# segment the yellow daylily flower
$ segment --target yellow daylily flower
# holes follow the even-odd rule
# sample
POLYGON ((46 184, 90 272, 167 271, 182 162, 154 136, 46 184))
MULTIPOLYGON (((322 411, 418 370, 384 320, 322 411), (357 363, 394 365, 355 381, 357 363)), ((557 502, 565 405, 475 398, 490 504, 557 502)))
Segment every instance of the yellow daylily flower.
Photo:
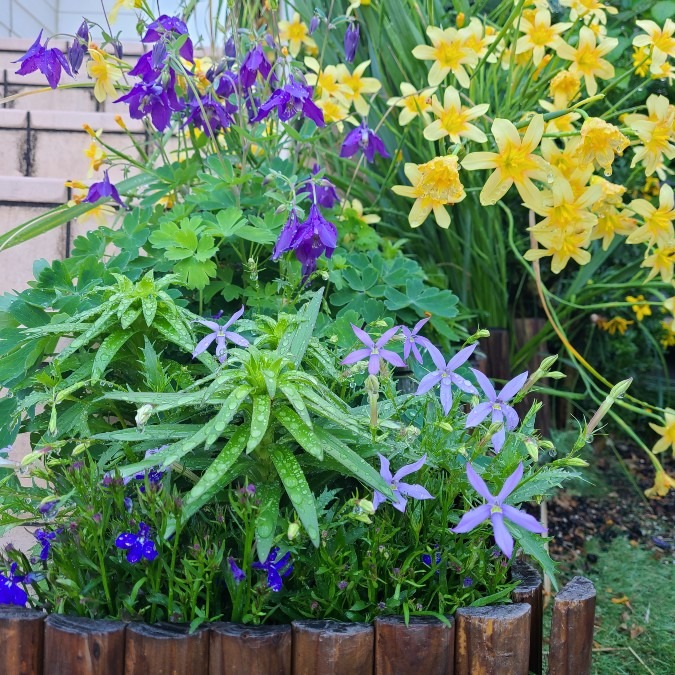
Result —
POLYGON ((635 74, 640 77, 647 77, 650 73, 651 59, 649 47, 634 47, 632 57, 635 74))
POLYGON ((347 16, 352 12, 361 7, 370 6, 371 4, 371 0, 351 0, 351 1, 346 13, 347 16))
POLYGON ((581 26, 578 44, 575 48, 561 41, 556 47, 556 51, 561 58, 571 61, 569 70, 583 77, 588 95, 593 97, 597 92, 598 86, 595 78, 610 79, 614 77, 614 67, 602 57, 614 49, 618 44, 618 38, 606 38, 597 40, 594 32, 586 26, 581 26))
POLYGON ((347 67, 343 63, 337 66, 339 82, 345 86, 344 96, 349 104, 353 104, 356 112, 365 117, 368 113, 370 107, 363 94, 372 94, 376 93, 381 89, 382 85, 375 77, 363 77, 363 74, 370 64, 370 59, 360 64, 350 73, 347 67))
POLYGON ((352 121, 355 125, 359 125, 357 121, 350 117, 348 108, 337 99, 333 98, 326 98, 315 101, 316 105, 322 110, 326 124, 336 124, 337 129, 342 133, 344 126, 343 121, 352 121))
POLYGON ((116 65, 110 62, 108 55, 96 48, 89 46, 89 53, 90 59, 87 63, 87 71, 90 77, 95 81, 94 90, 94 96, 98 102, 102 102, 109 98, 114 99, 118 98, 118 93, 113 85, 122 77, 122 70, 116 65))
POLYGON ((593 173, 593 166, 581 166, 578 153, 568 140, 561 149, 554 138, 542 138, 540 149, 542 157, 550 164, 553 170, 554 177, 560 175, 570 183, 575 194, 581 191, 588 183, 593 173))
POLYGON ((455 27, 450 27, 444 30, 434 26, 428 26, 426 32, 433 45, 417 45, 412 52, 414 57, 421 60, 429 60, 434 62, 428 74, 429 85, 436 86, 442 83, 451 72, 456 77, 459 85, 467 89, 471 83, 465 66, 474 67, 478 62, 478 58, 475 52, 464 46, 464 37, 455 27))
POLYGON ((652 73, 652 79, 658 80, 661 79, 667 79, 670 86, 672 86, 675 79, 675 65, 668 62, 664 62, 657 70, 656 72, 652 73))
POLYGON ((343 106, 348 106, 345 96, 347 93, 347 87, 339 81, 340 76, 340 72, 335 65, 328 65, 322 69, 316 58, 309 56, 304 59, 304 63, 311 70, 305 76, 307 84, 315 88, 315 94, 324 99, 331 97, 336 98, 343 106))
POLYGON ((438 225, 446 230, 449 226, 452 219, 444 206, 462 201, 466 195, 459 178, 459 171, 457 157, 453 155, 448 155, 435 158, 425 164, 419 165, 408 163, 404 165, 404 172, 412 186, 395 186, 391 189, 398 195, 412 198, 416 200, 409 214, 409 223, 412 228, 420 227, 433 209, 434 216, 438 225))
POLYGON ((650 498, 661 497, 666 496, 670 488, 675 488, 675 480, 668 475, 663 469, 661 469, 656 471, 655 482, 653 487, 644 491, 645 495, 650 498))
POLYGON ((559 0, 562 6, 570 8, 570 19, 575 22, 579 17, 586 22, 591 21, 595 21, 605 25, 606 17, 605 13, 613 14, 617 14, 618 10, 610 5, 606 5, 598 0, 559 0))
MULTIPOLYGON (((484 26, 482 22, 476 17, 472 17, 468 26, 464 27, 459 33, 463 46, 473 52, 479 60, 487 53, 488 47, 496 40, 496 34, 494 30, 491 26, 484 26)), ((493 63, 497 61, 497 56, 494 52, 488 57, 487 61, 493 63)))
POLYGON ((536 67, 542 62, 547 48, 554 48, 561 40, 560 34, 572 27, 572 23, 563 22, 551 25, 551 15, 548 9, 535 11, 532 21, 522 17, 519 26, 520 31, 525 34, 516 41, 516 54, 533 52, 533 62, 536 67))
POLYGON ((581 79, 577 73, 569 70, 560 70, 551 80, 549 86, 550 95, 554 101, 554 105, 557 110, 565 109, 580 93, 581 79))
POLYGON ((522 139, 516 127, 509 120, 498 118, 494 120, 491 128, 499 152, 476 152, 468 154, 461 163, 466 170, 495 169, 486 182, 480 194, 480 200, 483 205, 495 204, 503 197, 514 183, 524 202, 536 203, 539 194, 532 180, 547 182, 552 176, 552 168, 542 157, 532 154, 540 143, 544 130, 543 115, 534 115, 522 139))
POLYGON ((673 277, 675 264, 675 239, 671 244, 666 246, 654 249, 652 255, 646 256, 641 266, 642 267, 652 268, 645 281, 649 281, 658 274, 661 276, 663 283, 669 284, 673 281, 673 277))
POLYGON ((111 24, 115 23, 117 19, 119 11, 124 8, 127 9, 142 8, 142 0, 116 0, 108 14, 108 18, 111 24))
POLYGON ((643 218, 643 224, 628 237, 627 243, 632 244, 647 243, 651 245, 668 246, 675 236, 673 221, 675 220, 675 202, 673 188, 664 183, 660 190, 658 208, 646 200, 642 199, 633 200, 630 204, 630 208, 643 218))
POLYGON ((551 256, 551 271, 556 274, 563 270, 572 258, 580 265, 584 265, 591 261, 591 255, 585 248, 590 242, 590 232, 588 228, 573 226, 562 231, 553 229, 537 232, 535 237, 537 241, 543 248, 534 248, 527 251, 524 256, 527 260, 532 261, 551 256))
POLYGON ((675 57, 675 23, 672 19, 667 18, 662 29, 654 21, 648 20, 637 20, 636 25, 646 32, 635 37, 632 44, 636 47, 652 47, 650 70, 653 73, 657 73, 662 65, 668 60, 666 59, 675 57))
MULTIPOLYGON (((574 123, 578 121, 581 117, 580 113, 572 112, 551 119, 546 122, 545 133, 567 133, 576 131, 576 127, 574 123)), ((560 109, 555 106, 555 104, 545 100, 540 100, 538 104, 547 112, 558 112, 560 109)))
POLYGON ((581 128, 581 137, 573 139, 571 145, 579 155, 581 164, 591 164, 596 167, 602 167, 606 176, 611 175, 612 171, 612 164, 616 155, 622 155, 623 151, 630 145, 629 139, 616 127, 599 118, 590 118, 585 120, 581 128))
MULTIPOLYGON (((99 227, 109 224, 117 212, 115 208, 108 204, 101 204, 91 208, 85 213, 77 217, 78 222, 83 223, 89 220, 93 219, 99 227)), ((80 204, 88 194, 88 186, 79 181, 65 181, 64 186, 73 190, 71 197, 67 203, 69 207, 80 204)))
POLYGON ((636 315, 636 319, 640 322, 647 316, 652 316, 652 311, 650 305, 645 300, 644 295, 632 296, 629 295, 625 297, 626 302, 632 303, 631 308, 636 315))
POLYGON ((663 307, 666 311, 670 312, 673 316, 674 319, 675 317, 675 296, 672 296, 663 302, 663 307))
POLYGON ((620 317, 615 317, 609 320, 599 319, 597 322, 598 327, 612 335, 618 332, 621 336, 625 334, 629 326, 635 322, 620 317))
POLYGON ((400 85, 401 96, 388 98, 387 105, 401 107, 402 109, 399 115, 398 122, 400 126, 405 126, 411 122, 416 116, 421 115, 426 125, 431 123, 431 119, 429 113, 432 104, 431 97, 435 92, 438 87, 430 87, 419 91, 411 84, 403 81, 400 85))
POLYGON ((614 208, 609 208, 597 213, 598 219, 591 234, 591 240, 602 239, 602 249, 607 250, 616 235, 626 236, 631 234, 634 230, 636 225, 635 219, 631 217, 631 213, 628 209, 621 210, 614 208))
POLYGON ((432 99, 431 107, 437 119, 424 129, 424 137, 428 140, 435 141, 448 135, 453 143, 460 143, 462 137, 482 143, 487 141, 487 136, 477 127, 469 122, 482 116, 489 110, 489 104, 482 104, 469 108, 462 106, 459 93, 454 87, 448 87, 445 91, 442 106, 435 95, 432 99))
POLYGON ((666 408, 664 416, 664 426, 659 426, 650 422, 649 426, 662 437, 654 444, 652 451, 655 455, 672 448, 675 457, 675 410, 670 408, 666 408))
MULTIPOLYGON (((91 178, 95 172, 99 170, 104 161, 106 160, 107 156, 102 147, 93 139, 88 146, 83 150, 83 154, 88 158, 90 163, 87 175, 88 178, 91 178)), ((96 132, 97 139, 101 135, 102 130, 96 132)))
POLYGON ((298 12, 295 12, 291 21, 284 20, 278 21, 279 33, 279 37, 282 42, 287 42, 290 54, 295 58, 303 45, 311 49, 316 49, 317 45, 310 35, 308 26, 302 21, 298 12))
MULTIPOLYGON (((375 224, 381 221, 381 216, 374 214, 364 214, 364 208, 362 203, 359 199, 354 199, 350 202, 349 200, 345 200, 343 210, 343 212, 352 211, 351 215, 360 221, 364 224, 371 225, 375 224)), ((340 219, 344 221, 344 214, 340 219)))

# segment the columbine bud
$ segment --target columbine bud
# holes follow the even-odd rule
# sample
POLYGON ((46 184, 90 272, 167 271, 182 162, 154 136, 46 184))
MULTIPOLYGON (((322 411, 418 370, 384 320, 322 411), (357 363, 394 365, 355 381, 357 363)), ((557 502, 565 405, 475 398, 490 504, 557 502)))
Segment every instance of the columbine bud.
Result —
POLYGON ((318 28, 320 24, 320 18, 318 15, 314 14, 310 22, 309 27, 309 34, 312 35, 318 28))
POLYGON ((300 531, 300 525, 296 522, 290 522, 287 531, 287 537, 289 541, 293 541, 298 535, 300 531))
POLYGON ((136 426, 140 428, 144 427, 147 422, 152 414, 154 409, 151 404, 143 404, 138 410, 135 417, 136 426))
POLYGON ((360 31, 359 24, 356 22, 350 22, 345 33, 344 40, 344 44, 345 60, 350 63, 354 60, 358 46, 360 31))

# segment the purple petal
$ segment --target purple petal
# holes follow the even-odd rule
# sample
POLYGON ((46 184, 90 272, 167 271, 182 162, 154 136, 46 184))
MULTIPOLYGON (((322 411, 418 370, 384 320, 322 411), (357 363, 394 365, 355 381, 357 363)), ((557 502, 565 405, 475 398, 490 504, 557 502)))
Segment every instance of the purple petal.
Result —
POLYGON ((380 354, 372 353, 369 359, 368 369, 369 375, 377 375, 380 369, 380 354))
POLYGON ((405 361, 396 353, 390 350, 380 349, 379 352, 379 356, 386 361, 393 365, 397 367, 406 367, 405 361))
POLYGON ((415 336, 419 331, 430 319, 430 317, 426 317, 417 322, 414 327, 412 331, 412 332, 415 336))
POLYGON ((386 497, 381 493, 377 491, 375 491, 373 501, 372 500, 374 510, 378 510, 377 509, 380 505, 386 501, 386 497))
POLYGON ((217 356, 222 364, 226 360, 227 352, 226 339, 224 335, 216 335, 216 358, 217 356))
POLYGON ((522 461, 515 470, 506 480, 502 488, 496 498, 497 502, 501 503, 513 492, 520 482, 522 478, 524 470, 522 461))
POLYGON ((503 403, 501 405, 501 409, 506 420, 506 429, 511 431, 517 427, 519 419, 518 415, 514 408, 507 404, 503 403))
POLYGON ((409 343, 411 345, 413 356, 418 363, 422 364, 423 362, 423 358, 415 342, 409 343))
POLYGON ((136 534, 127 532, 128 533, 123 533, 118 536, 115 541, 115 547, 122 549, 129 549, 134 546, 138 538, 136 534))
POLYGON ((488 519, 490 515, 491 507, 489 504, 484 504, 469 511, 463 515, 457 526, 456 526, 450 530, 456 533, 465 533, 470 531, 488 519))
POLYGON ((445 370, 446 366, 446 363, 442 355, 438 349, 431 343, 427 348, 430 355, 436 367, 440 370, 445 370))
POLYGON ((492 409, 492 403, 488 402, 483 402, 474 407, 467 416, 465 423, 465 428, 469 428, 474 427, 481 423, 490 413, 492 409))
POLYGON ((434 498, 423 486, 416 484, 411 485, 406 483, 399 483, 398 488, 399 492, 407 497, 409 497, 420 500, 432 499, 434 498))
POLYGON ((282 579, 278 571, 273 567, 269 567, 267 571, 267 584, 270 589, 274 592, 279 592, 282 588, 282 579))
POLYGON ((467 393, 478 395, 478 392, 474 385, 468 380, 453 372, 450 372, 449 379, 461 390, 467 393))
POLYGON ((477 493, 489 502, 493 502, 494 498, 488 488, 481 476, 479 476, 470 463, 467 463, 466 468, 467 477, 470 483, 477 493))
POLYGON ((224 335, 226 339, 241 347, 246 347, 250 346, 249 341, 245 338, 236 333, 229 331, 225 331, 224 335))
POLYGON ((503 521, 503 515, 500 513, 492 513, 490 517, 492 523, 496 544, 502 551, 506 557, 510 559, 513 553, 513 548, 514 542, 503 521))
POLYGON ((353 324, 351 324, 353 331, 358 339, 367 347, 374 348, 374 343, 372 339, 365 331, 358 327, 353 324))
POLYGON ((195 320, 197 322, 212 330, 217 333, 220 329, 220 325, 216 322, 200 318, 195 320))
POLYGON ((392 504, 394 508, 403 513, 404 513, 407 505, 407 500, 398 490, 394 490, 395 501, 392 504))
POLYGON ((507 504, 501 506, 504 517, 505 517, 524 529, 534 533, 545 535, 547 531, 533 516, 523 512, 507 504))
POLYGON ((155 560, 158 556, 158 552, 155 543, 151 540, 145 542, 143 546, 143 556, 146 560, 151 561, 155 560))
POLYGON ((211 333, 203 338, 197 345, 192 353, 192 357, 195 358, 202 353, 207 350, 216 337, 216 333, 211 333))
POLYGON ((477 346, 477 342, 471 345, 462 349, 449 360, 447 366, 448 370, 453 371, 468 360, 477 346))
POLYGON ((393 326, 393 327, 384 332, 380 338, 376 341, 375 345, 378 349, 382 348, 388 341, 392 339, 395 334, 400 330, 400 326, 393 326))
POLYGON ((421 395, 427 392, 441 380, 441 375, 438 371, 434 371, 429 373, 423 377, 419 384, 415 395, 421 395))
POLYGON ((227 329, 243 315, 245 308, 243 304, 242 307, 238 311, 233 314, 223 327, 223 331, 227 329))
POLYGON ((135 564, 141 560, 143 553, 143 544, 137 540, 133 546, 128 552, 126 557, 127 561, 131 564, 135 564))
POLYGON ((525 372, 515 377, 507 383, 499 393, 499 399, 502 401, 508 401, 516 395, 522 388, 528 376, 528 372, 526 370, 525 372))
MULTIPOLYGON (((409 336, 406 336, 406 339, 404 343, 403 350, 403 357, 406 361, 409 357, 410 353, 413 346, 413 341, 409 340, 409 336)), ((406 330, 409 330, 404 328, 403 330, 404 334, 406 330)))
POLYGON ((490 402, 495 402, 497 396, 494 388, 489 378, 479 370, 472 368, 470 370, 472 371, 479 385, 483 391, 485 395, 490 402))
POLYGON ((393 480, 398 481, 403 478, 417 471, 422 468, 426 462, 427 455, 425 454, 418 460, 408 465, 401 467, 394 475, 393 480))
POLYGON ((505 442, 505 438, 506 434, 504 427, 502 426, 495 432, 491 438, 491 443, 494 450, 496 454, 499 454, 501 451, 505 442))
POLYGON ((390 464, 389 459, 378 453, 381 465, 380 474, 383 479, 388 483, 391 483, 393 479, 390 468, 390 464))
POLYGON ((371 353, 371 349, 367 348, 356 350, 349 354, 341 361, 341 365, 349 365, 370 357, 371 353))
POLYGON ((447 416, 451 410, 453 401, 451 384, 448 378, 441 379, 440 394, 440 401, 445 414, 447 416))

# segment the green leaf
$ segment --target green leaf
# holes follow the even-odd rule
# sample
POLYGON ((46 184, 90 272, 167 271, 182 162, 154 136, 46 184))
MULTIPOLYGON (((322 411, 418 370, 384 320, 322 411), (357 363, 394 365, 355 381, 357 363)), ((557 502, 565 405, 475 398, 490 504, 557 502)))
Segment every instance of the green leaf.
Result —
POLYGON ((261 562, 265 562, 273 545, 279 512, 279 507, 281 495, 281 490, 279 485, 275 483, 262 483, 257 486, 257 491, 256 495, 259 501, 259 510, 255 525, 256 547, 258 558, 261 562))
POLYGON ((299 310, 295 318, 296 324, 282 336, 277 348, 277 353, 282 356, 288 356, 296 366, 299 365, 303 358, 312 337, 317 318, 321 305, 324 289, 322 288, 314 294, 314 297, 299 310))
POLYGON ((120 430, 95 434, 92 438, 98 440, 102 440, 106 441, 110 440, 127 442, 142 441, 162 441, 175 440, 189 437, 193 435, 202 428, 202 425, 190 424, 159 424, 157 425, 147 425, 141 429, 139 428, 128 428, 120 430))
POLYGON ((62 350, 55 360, 62 361, 79 349, 81 347, 87 344, 104 332, 116 311, 115 308, 108 307, 91 326, 62 350))
POLYGON ((320 537, 315 500, 302 470, 296 458, 290 449, 284 446, 277 446, 271 452, 272 461, 288 495, 312 543, 318 548, 320 544, 320 537))
POLYGON ((406 283, 406 292, 403 293, 394 288, 387 288, 384 294, 386 298, 385 305, 389 310, 398 311, 407 307, 413 308, 421 315, 427 312, 435 316, 447 319, 454 318, 457 314, 458 297, 449 290, 443 290, 427 285, 419 278, 411 278, 406 283))
POLYGON ((249 453, 258 446, 265 434, 268 427, 271 408, 271 399, 265 394, 253 396, 253 404, 251 418, 251 425, 250 436, 246 448, 246 452, 249 453))
POLYGON ((216 263, 212 260, 199 261, 195 257, 187 260, 183 260, 176 264, 174 268, 175 272, 179 274, 182 282, 187 288, 201 290, 205 288, 209 282, 209 279, 216 277, 217 269, 216 263))
POLYGON ((526 555, 530 556, 539 563, 544 573, 550 578, 554 589, 557 591, 558 587, 556 579, 556 565, 550 557, 544 546, 546 540, 541 537, 524 529, 505 518, 504 522, 511 533, 521 546, 526 555))
POLYGON ((275 416, 284 427, 290 432, 293 437, 302 448, 319 460, 323 460, 323 448, 321 443, 311 428, 306 425, 296 412, 285 406, 281 406, 274 411, 275 416))
POLYGON ((563 482, 580 474, 576 472, 558 468, 543 468, 531 477, 520 484, 508 497, 507 503, 514 504, 530 501, 536 496, 547 495, 556 487, 562 487, 563 482))
POLYGON ((213 420, 214 423, 206 439, 206 446, 212 445, 222 433, 237 413, 242 403, 252 391, 251 387, 247 385, 240 385, 230 394, 213 420))
POLYGON ((119 330, 108 335, 97 349, 93 360, 91 376, 93 380, 98 380, 102 377, 105 370, 118 351, 135 332, 130 330, 119 330))
POLYGON ((219 211, 216 215, 217 224, 210 225, 210 231, 224 238, 228 238, 235 234, 246 222, 241 209, 232 207, 219 211))
POLYGON ((675 15, 675 3, 671 0, 662 0, 654 4, 651 10, 652 17, 657 23, 662 24, 664 23, 666 19, 671 18, 675 15))
POLYGON ((156 295, 152 294, 142 298, 142 309, 145 321, 147 326, 151 326, 156 314, 158 304, 156 295))
POLYGON ((305 424, 311 429, 313 425, 312 424, 307 407, 302 397, 296 388, 290 384, 285 384, 280 386, 281 390, 293 407, 305 424))

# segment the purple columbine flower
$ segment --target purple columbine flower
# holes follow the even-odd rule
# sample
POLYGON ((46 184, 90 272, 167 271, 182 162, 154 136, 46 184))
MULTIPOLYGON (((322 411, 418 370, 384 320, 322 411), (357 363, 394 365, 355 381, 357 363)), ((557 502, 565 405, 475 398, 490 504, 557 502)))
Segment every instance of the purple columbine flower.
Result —
POLYGON ((58 500, 47 500, 40 504, 38 508, 39 513, 43 515, 47 518, 50 518, 56 515, 57 505, 58 507, 58 500))
POLYGON ((155 542, 149 538, 150 532, 150 527, 141 521, 138 526, 138 531, 136 534, 129 532, 125 532, 119 535, 115 541, 115 545, 118 549, 127 550, 126 560, 131 564, 135 564, 144 558, 150 562, 154 560, 158 557, 158 551, 155 542))
POLYGON ((157 79, 161 72, 161 70, 156 69, 153 64, 153 52, 151 51, 142 55, 132 69, 128 73, 129 76, 138 77, 145 82, 152 82, 157 79))
MULTIPOLYGON (((303 279, 305 281, 316 268, 316 262, 323 252, 330 259, 337 244, 337 229, 334 224, 324 218, 317 205, 313 204, 310 208, 309 214, 306 220, 298 224, 297 228, 288 248, 283 250, 294 250, 297 259, 301 262, 303 279)), ((289 229, 285 236, 285 242, 291 234, 292 222, 289 227, 290 218, 286 225, 289 229)), ((283 229, 280 239, 284 234, 283 229)))
POLYGON ((246 579, 246 575, 244 571, 237 565, 235 559, 229 556, 228 561, 233 578, 236 584, 240 583, 246 579))
POLYGON ((224 50, 224 55, 228 60, 232 60, 236 59, 236 44, 234 39, 232 35, 229 35, 225 41, 224 50))
POLYGON ((358 46, 360 30, 358 22, 354 21, 350 21, 345 33, 344 40, 344 44, 345 60, 350 63, 354 60, 358 46))
POLYGON ((261 104, 256 115, 249 121, 253 123, 265 119, 273 109, 277 110, 279 119, 284 122, 288 121, 298 113, 310 119, 319 127, 325 126, 322 110, 312 101, 312 88, 297 81, 291 76, 288 83, 273 92, 266 102, 261 104))
POLYGON ((484 421, 487 416, 491 414, 492 423, 502 425, 496 433, 491 437, 491 443, 496 453, 500 452, 504 444, 506 431, 512 431, 517 426, 519 419, 517 412, 508 403, 522 388, 528 376, 527 371, 507 382, 498 395, 489 379, 481 371, 471 368, 488 401, 476 405, 467 416, 465 426, 467 428, 472 428, 484 421))
POLYGON ((130 116, 134 119, 142 119, 149 115, 153 124, 158 131, 164 131, 170 124, 172 111, 182 111, 185 107, 185 103, 176 96, 175 87, 176 75, 171 70, 166 79, 166 83, 162 84, 159 78, 149 82, 137 82, 128 93, 119 98, 115 102, 128 102, 130 116))
POLYGON ((315 13, 310 21, 309 28, 308 33, 309 31, 309 35, 312 35, 318 28, 320 24, 320 17, 315 13))
POLYGON ((56 532, 48 532, 42 529, 37 529, 34 533, 35 538, 42 548, 39 557, 40 560, 45 561, 48 559, 52 543, 56 536, 56 532))
POLYGON ((476 343, 462 349, 446 363, 440 352, 434 345, 430 344, 427 348, 437 369, 424 376, 419 384, 416 395, 421 395, 427 392, 434 386, 440 383, 440 399, 445 415, 449 415, 452 405, 452 392, 451 388, 452 383, 465 393, 478 394, 477 389, 467 380, 453 371, 466 362, 476 348, 476 343))
POLYGON ((372 162, 376 152, 386 159, 390 157, 382 140, 377 136, 375 132, 368 127, 367 120, 364 119, 360 125, 348 133, 344 140, 340 153, 340 157, 345 158, 349 158, 353 156, 360 150, 362 150, 368 162, 372 162))
POLYGON ((16 575, 17 563, 12 563, 9 572, 4 574, 0 574, 0 605, 10 605, 25 606, 28 598, 27 592, 18 584, 23 583, 27 583, 26 575, 16 575))
POLYGON ((51 88, 54 89, 58 86, 61 76, 62 68, 67 74, 72 76, 70 66, 64 54, 59 50, 55 48, 46 49, 48 38, 45 42, 45 46, 41 45, 42 29, 36 40, 24 55, 12 63, 22 63, 16 73, 18 75, 26 75, 38 70, 45 75, 51 88))
MULTIPOLYGON (((378 453, 381 465, 380 474, 383 479, 390 485, 394 494, 394 500, 392 505, 401 512, 405 512, 407 501, 406 497, 410 497, 419 500, 432 499, 434 498, 422 485, 401 482, 401 479, 408 475, 417 471, 425 464, 427 458, 426 454, 414 463, 402 467, 392 476, 390 469, 390 465, 389 460, 382 455, 378 453)), ((373 502, 373 506, 375 510, 388 499, 382 493, 375 491, 373 502)))
POLYGON ((268 555, 265 563, 256 562, 251 565, 253 569, 267 571, 267 586, 274 592, 279 592, 282 588, 282 579, 288 576, 293 570, 293 566, 290 557, 290 552, 287 552, 278 562, 276 559, 279 551, 279 547, 274 547, 268 555))
POLYGON ((369 360, 368 369, 369 375, 375 375, 379 372, 382 362, 386 361, 397 367, 406 367, 405 363, 397 353, 383 348, 393 337, 399 330, 401 326, 394 326, 386 331, 382 335, 376 342, 364 331, 353 324, 351 324, 353 330, 357 338, 364 344, 366 348, 356 350, 347 355, 341 362, 341 365, 349 365, 365 359, 369 360))
POLYGON ((77 74, 82 63, 84 56, 87 51, 90 38, 88 25, 85 19, 80 26, 68 50, 68 59, 73 73, 77 74))
POLYGON ((232 331, 228 331, 228 328, 238 320, 244 314, 244 305, 241 309, 234 313, 226 323, 222 326, 216 322, 204 319, 198 319, 197 322, 205 326, 213 331, 199 342, 192 354, 193 358, 207 350, 214 340, 216 341, 216 356, 222 364, 227 359, 227 340, 228 340, 242 347, 248 347, 250 343, 248 340, 232 331))
POLYGON ((193 97, 189 103, 190 113, 183 126, 192 122, 204 132, 209 137, 215 135, 218 131, 227 129, 234 121, 232 116, 237 110, 237 106, 225 100, 224 104, 215 99, 209 92, 200 98, 193 97))
POLYGON ((320 178, 314 178, 321 172, 321 167, 315 163, 312 169, 312 176, 304 182, 302 186, 298 189, 298 193, 309 193, 314 203, 328 209, 332 208, 339 199, 335 187, 331 181, 324 177, 320 178))
POLYGON ((93 183, 89 188, 87 195, 83 201, 89 203, 96 204, 99 200, 110 198, 124 208, 127 209, 126 205, 122 200, 116 187, 110 181, 107 169, 104 172, 104 177, 102 181, 93 183))
POLYGON ((239 70, 239 80, 242 87, 248 89, 254 85, 258 72, 264 80, 267 80, 272 70, 272 65, 268 60, 262 47, 260 44, 256 44, 251 51, 246 54, 239 70))
MULTIPOLYGON (((162 15, 148 25, 146 32, 141 41, 146 44, 156 42, 163 39, 168 34, 173 34, 175 37, 188 34, 188 30, 186 25, 179 17, 171 17, 167 15, 162 15)), ((194 62, 193 49, 193 45, 189 37, 179 49, 179 55, 189 62, 194 62)))
POLYGON ((546 530, 534 517, 502 502, 517 488, 523 475, 523 465, 521 461, 516 469, 506 480, 502 488, 496 497, 491 494, 484 481, 475 471, 469 462, 466 467, 467 478, 478 494, 488 502, 465 513, 456 527, 451 530, 456 533, 467 533, 488 519, 491 521, 496 543, 506 557, 510 559, 513 553, 514 541, 503 521, 504 517, 526 530, 538 534, 546 534, 546 530))
POLYGON ((238 80, 236 75, 231 70, 224 70, 219 76, 214 88, 215 93, 222 98, 227 98, 236 92, 238 80))
POLYGON ((274 248, 272 256, 272 260, 277 260, 283 253, 292 249, 293 247, 293 242, 298 233, 300 222, 297 216, 295 209, 292 209, 286 222, 282 229, 274 248))
POLYGON ((417 322, 412 330, 405 326, 400 327, 405 338, 403 359, 407 360, 412 350, 413 357, 420 363, 424 361, 419 351, 418 346, 428 349, 432 343, 426 338, 417 334, 425 324, 429 321, 429 316, 417 322))

